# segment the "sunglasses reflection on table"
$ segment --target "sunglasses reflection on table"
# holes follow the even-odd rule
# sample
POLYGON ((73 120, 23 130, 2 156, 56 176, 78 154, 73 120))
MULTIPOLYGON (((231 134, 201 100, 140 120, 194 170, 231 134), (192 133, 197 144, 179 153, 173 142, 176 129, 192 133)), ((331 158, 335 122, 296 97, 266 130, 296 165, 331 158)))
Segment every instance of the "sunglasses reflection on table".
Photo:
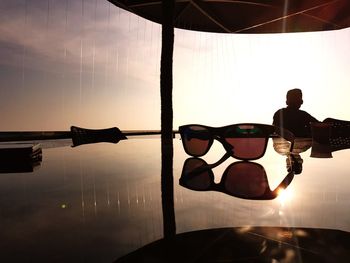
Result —
POLYGON ((280 194, 282 190, 286 189, 292 181, 294 177, 294 169, 291 169, 278 186, 273 190, 270 189, 266 172, 262 165, 254 162, 244 161, 238 161, 231 164, 226 168, 219 183, 214 183, 214 174, 209 165, 201 158, 192 157, 187 159, 184 164, 181 176, 179 180, 180 185, 186 188, 197 191, 215 191, 224 193, 239 198, 255 200, 268 200, 275 199, 280 194))

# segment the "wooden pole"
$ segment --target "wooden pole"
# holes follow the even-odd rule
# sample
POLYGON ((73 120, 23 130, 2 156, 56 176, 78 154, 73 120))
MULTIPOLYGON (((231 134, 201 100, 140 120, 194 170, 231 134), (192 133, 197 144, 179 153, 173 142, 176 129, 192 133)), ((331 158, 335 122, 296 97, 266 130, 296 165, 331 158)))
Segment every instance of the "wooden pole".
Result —
POLYGON ((162 22, 162 39, 161 62, 160 90, 161 102, 161 152, 162 156, 161 167, 161 180, 163 219, 163 230, 165 239, 173 237, 176 233, 174 206, 173 165, 173 119, 172 98, 173 76, 172 78, 173 66, 173 56, 174 34, 173 18, 174 16, 174 0, 162 0, 163 19, 162 22))

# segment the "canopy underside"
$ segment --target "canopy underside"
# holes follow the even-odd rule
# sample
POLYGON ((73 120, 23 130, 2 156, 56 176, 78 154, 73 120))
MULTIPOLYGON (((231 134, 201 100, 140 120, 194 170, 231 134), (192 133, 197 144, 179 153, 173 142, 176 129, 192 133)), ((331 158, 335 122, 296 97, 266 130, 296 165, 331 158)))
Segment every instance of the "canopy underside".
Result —
MULTIPOLYGON (((222 33, 268 33, 301 32, 331 30, 342 29, 350 26, 350 0, 266 0, 262 1, 254 0, 245 1, 225 0, 175 0, 175 9, 174 26, 178 28, 191 30, 222 33)), ((108 0, 113 4, 147 19, 160 24, 162 20, 162 1, 148 0, 108 0)))

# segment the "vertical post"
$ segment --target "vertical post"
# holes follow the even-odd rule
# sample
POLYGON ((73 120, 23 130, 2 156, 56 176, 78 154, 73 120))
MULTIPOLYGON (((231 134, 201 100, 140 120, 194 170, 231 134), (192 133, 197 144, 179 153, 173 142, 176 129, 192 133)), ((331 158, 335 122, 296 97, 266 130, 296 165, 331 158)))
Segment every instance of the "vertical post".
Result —
POLYGON ((162 9, 163 13, 162 24, 162 39, 161 62, 160 90, 161 102, 161 152, 162 156, 161 171, 162 208, 163 210, 163 231, 165 240, 175 235, 176 231, 174 207, 173 164, 173 120, 172 97, 173 78, 172 80, 173 65, 174 28, 173 24, 174 10, 174 0, 162 0, 162 9))

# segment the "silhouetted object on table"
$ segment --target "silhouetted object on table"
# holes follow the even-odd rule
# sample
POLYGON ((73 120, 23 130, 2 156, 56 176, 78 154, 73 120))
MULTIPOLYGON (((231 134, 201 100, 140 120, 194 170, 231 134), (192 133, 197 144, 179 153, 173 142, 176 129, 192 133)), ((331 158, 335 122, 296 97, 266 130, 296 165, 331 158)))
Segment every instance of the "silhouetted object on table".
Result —
POLYGON ((327 229, 311 228, 277 227, 265 227, 250 226, 246 227, 240 227, 209 229, 189 232, 178 234, 171 240, 161 239, 147 245, 117 260, 116 263, 135 262, 166 262, 187 263, 201 262, 205 263, 222 262, 239 262, 244 263, 253 262, 257 263, 280 262, 329 263, 338 262, 346 262, 346 258, 350 258, 350 234, 344 231, 327 229))
POLYGON ((311 157, 322 158, 332 158, 332 152, 333 152, 350 148, 350 121, 346 121, 332 118, 326 118, 323 122, 319 122, 311 123, 312 139, 311 157))
POLYGON ((320 122, 312 122, 311 125, 312 142, 311 153, 310 157, 321 158, 332 158, 332 150, 330 144, 331 125, 330 123, 320 122))
POLYGON ((16 173, 33 172, 36 167, 40 166, 42 159, 42 149, 40 144, 24 143, 8 143, 0 145, 0 173, 16 173))
POLYGON ((84 144, 88 144, 102 142, 118 143, 121 140, 127 139, 125 135, 117 128, 116 127, 105 129, 90 129, 82 128, 74 126, 71 126, 71 135, 73 143, 73 146, 78 146, 84 144))
POLYGON ((336 151, 350 148, 350 121, 346 121, 332 118, 327 118, 322 122, 331 124, 331 128, 329 140, 330 145, 332 152, 336 151))
POLYGON ((312 142, 312 138, 295 138, 294 141, 293 147, 290 151, 289 142, 281 138, 273 138, 273 146, 275 151, 281 155, 285 155, 294 154, 294 155, 302 153, 306 151, 311 148, 312 142))
POLYGON ((213 127, 197 124, 184 125, 179 127, 179 131, 184 149, 187 154, 196 157, 200 157, 204 155, 210 150, 211 146, 215 140, 219 141, 223 146, 226 152, 218 161, 213 164, 204 164, 196 168, 195 172, 199 174, 206 171, 214 168, 222 163, 230 157, 233 157, 240 160, 255 160, 261 158, 265 153, 269 139, 270 138, 283 140, 283 146, 288 149, 288 153, 292 152, 295 137, 290 131, 276 126, 263 124, 249 123, 242 123, 219 127, 213 127))
POLYGON ((287 98, 286 103, 288 107, 280 109, 274 114, 273 119, 273 124, 280 127, 287 129, 293 133, 297 137, 311 137, 310 122, 318 122, 318 120, 305 111, 299 109, 303 103, 302 92, 300 89, 292 89, 287 92, 287 98))
MULTIPOLYGON (((323 122, 319 122, 311 123, 311 130, 312 134, 311 138, 295 138, 293 148, 291 152, 295 157, 301 160, 300 154, 306 151, 311 148, 311 157, 318 158, 332 158, 332 153, 339 150, 350 149, 350 121, 339 120, 332 118, 326 118, 323 122)), ((280 138, 273 138, 273 146, 276 152, 282 155, 288 155, 290 151, 288 142, 280 138)))
POLYGON ((271 125, 251 123, 242 123, 219 127, 213 127, 197 124, 184 125, 179 127, 179 132, 181 136, 183 146, 186 153, 194 157, 200 157, 205 155, 210 149, 215 139, 223 145, 227 155, 227 158, 231 156, 240 160, 255 160, 261 158, 265 153, 269 138, 282 138, 289 144, 289 148, 292 149, 294 140, 294 135, 290 132, 282 128, 271 125))
POLYGON ((302 173, 303 167, 303 160, 300 155, 301 154, 291 154, 287 156, 286 161, 286 167, 288 172, 294 172, 294 175, 297 175, 302 173))
POLYGON ((275 198, 280 194, 282 190, 286 189, 292 181, 294 177, 294 163, 291 163, 291 169, 278 186, 273 190, 270 189, 266 172, 263 166, 257 163, 245 161, 234 162, 227 167, 222 176, 220 183, 215 184, 213 171, 210 169, 198 171, 198 168, 202 166, 206 168, 207 164, 204 160, 197 158, 190 158, 185 161, 183 168, 181 177, 179 181, 180 185, 189 189, 197 191, 218 191, 239 198, 255 200, 270 200, 275 198))
POLYGON ((303 164, 303 160, 301 157, 300 153, 302 153, 306 151, 311 148, 312 143, 312 139, 310 138, 295 138, 292 151, 290 151, 288 142, 280 138, 273 138, 273 146, 275 151, 281 155, 286 156, 286 161, 287 169, 288 171, 293 168, 295 174, 301 174, 302 172, 303 164))

